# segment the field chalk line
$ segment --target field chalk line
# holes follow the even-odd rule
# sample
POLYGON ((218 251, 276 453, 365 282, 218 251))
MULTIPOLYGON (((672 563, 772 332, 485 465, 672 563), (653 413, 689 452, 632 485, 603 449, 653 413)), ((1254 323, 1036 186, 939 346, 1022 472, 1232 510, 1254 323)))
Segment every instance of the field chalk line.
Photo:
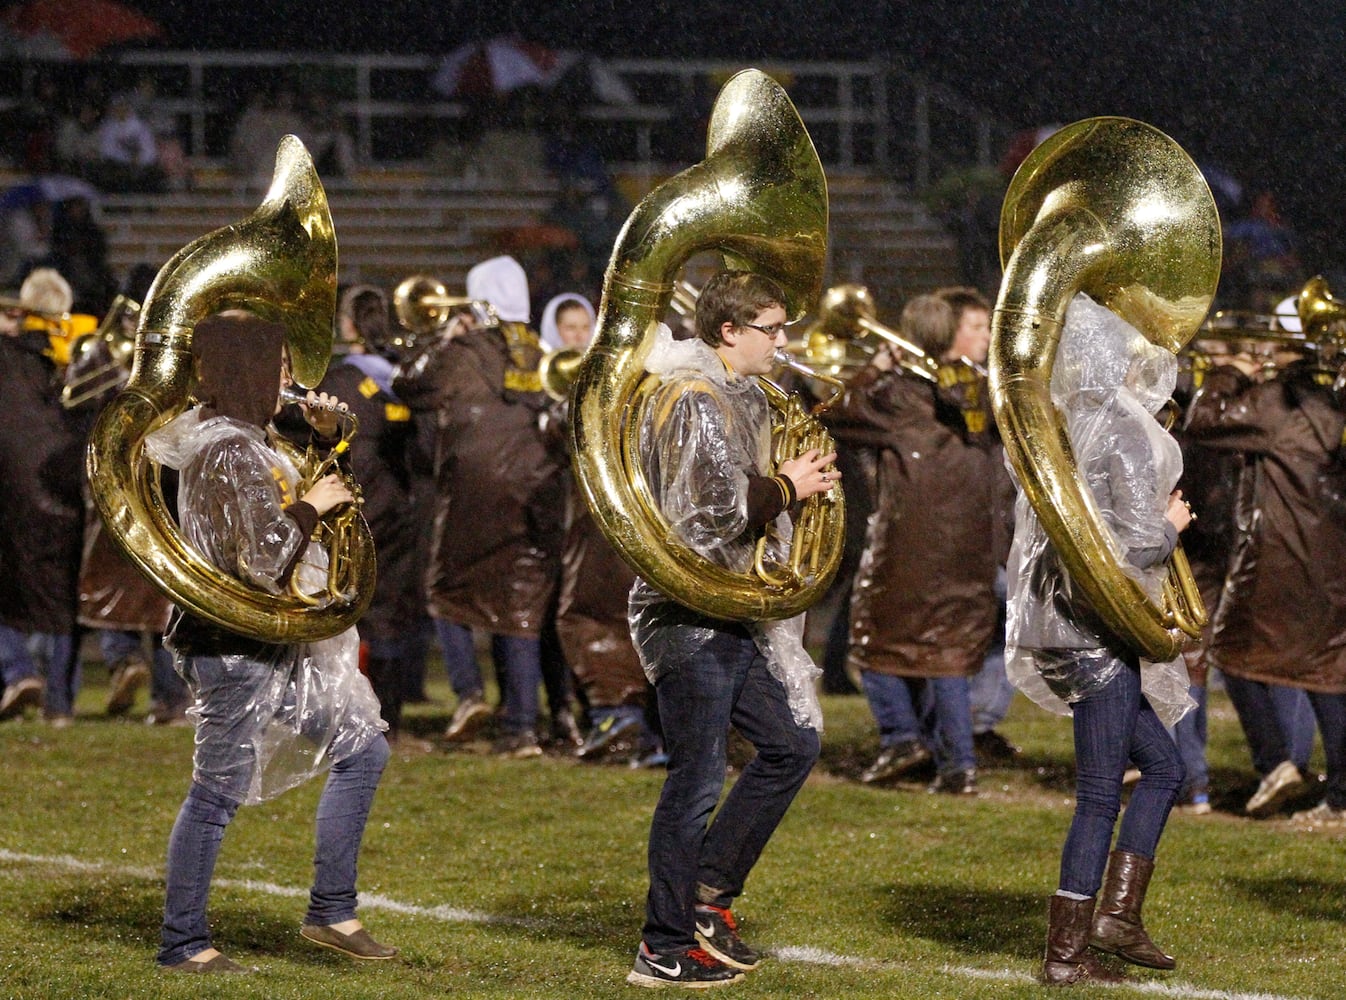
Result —
MULTIPOLYGON (((542 921, 519 918, 508 918, 448 905, 427 906, 405 903, 380 894, 359 893, 359 903, 362 907, 444 922, 523 926, 542 926, 542 921)), ((162 869, 89 862, 68 856, 46 856, 20 853, 0 848, 0 863, 52 867, 69 871, 133 877, 148 880, 162 880, 162 869)), ((1114 988, 1175 1000, 1300 1000, 1294 997, 1262 992, 1254 993, 1203 989, 1184 983, 1163 983, 1152 981, 1123 982, 1114 988)), ((770 955, 783 962, 878 970, 902 968, 901 962, 870 959, 837 954, 813 947, 783 946, 770 949, 770 955)), ((258 880, 220 878, 212 881, 213 887, 235 889, 282 897, 307 898, 308 890, 258 880)), ((944 965, 943 973, 973 980, 1031 984, 1035 980, 1028 974, 1011 970, 944 965)))

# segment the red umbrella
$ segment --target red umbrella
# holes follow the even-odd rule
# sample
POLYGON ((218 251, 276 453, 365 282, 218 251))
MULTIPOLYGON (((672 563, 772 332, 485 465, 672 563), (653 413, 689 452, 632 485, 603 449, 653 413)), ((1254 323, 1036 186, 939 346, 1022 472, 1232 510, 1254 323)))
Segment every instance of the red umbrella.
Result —
POLYGON ((432 81, 435 90, 449 97, 477 97, 503 93, 528 85, 550 85, 565 67, 561 57, 550 49, 515 37, 496 37, 483 42, 464 45, 451 52, 441 64, 432 81))
POLYGON ((154 39, 162 36, 163 32, 159 24, 132 8, 114 0, 30 0, 8 7, 0 13, 0 34, 8 35, 18 51, 32 55, 57 56, 82 60, 109 46, 131 41, 154 39))

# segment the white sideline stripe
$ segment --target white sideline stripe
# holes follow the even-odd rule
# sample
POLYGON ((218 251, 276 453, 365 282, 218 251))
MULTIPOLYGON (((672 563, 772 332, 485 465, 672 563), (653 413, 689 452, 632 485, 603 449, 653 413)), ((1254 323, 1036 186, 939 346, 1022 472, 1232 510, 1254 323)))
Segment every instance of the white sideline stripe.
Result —
MULTIPOLYGON (((450 923, 470 923, 517 926, 543 926, 543 921, 524 918, 508 918, 442 904, 430 907, 401 902, 379 894, 359 893, 359 904, 363 907, 450 923)), ((1268 993, 1251 993, 1201 989, 1189 984, 1151 981, 1126 981, 1113 988, 1179 1000, 1301 1000, 1295 997, 1268 993)), ((0 848, 0 862, 57 867, 72 871, 123 875, 150 880, 162 880, 162 871, 154 868, 110 865, 98 862, 88 862, 69 856, 47 856, 19 853, 0 848)), ((869 959, 838 954, 814 947, 784 946, 769 949, 772 956, 786 962, 866 969, 895 969, 903 966, 901 962, 869 959)), ((944 965, 941 972, 969 979, 1024 984, 1036 982, 1030 975, 1010 970, 944 965)), ((308 897, 308 890, 253 879, 215 879, 212 885, 290 898, 308 897)))

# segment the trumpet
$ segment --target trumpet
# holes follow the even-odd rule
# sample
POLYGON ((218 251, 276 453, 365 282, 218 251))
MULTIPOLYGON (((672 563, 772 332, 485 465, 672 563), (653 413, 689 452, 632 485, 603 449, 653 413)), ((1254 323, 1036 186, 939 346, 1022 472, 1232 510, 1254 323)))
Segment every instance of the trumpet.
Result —
POLYGON ((467 310, 479 326, 498 326, 500 321, 494 307, 490 302, 449 295, 447 288, 442 282, 425 275, 413 275, 403 280, 394 290, 394 312, 404 333, 392 340, 395 346, 414 349, 422 338, 433 336, 443 329, 457 312, 467 310))
POLYGON ((546 351, 539 362, 537 372, 542 389, 550 398, 558 402, 566 401, 584 354, 582 348, 564 347, 546 351))
MULTIPOLYGON (((327 551, 328 557, 323 587, 315 593, 306 592, 299 571, 292 573, 288 587, 288 594, 306 606, 317 607, 333 599, 346 597, 351 588, 353 565, 349 555, 363 501, 362 489, 352 474, 338 466, 339 457, 348 452, 350 439, 358 432, 358 419, 350 410, 334 409, 341 432, 340 440, 322 457, 311 444, 303 452, 283 438, 277 438, 275 443, 294 463, 301 476, 295 494, 302 497, 320 480, 333 472, 338 472, 354 501, 331 510, 319 520, 310 539, 327 551)), ((307 405, 307 394, 289 386, 280 390, 280 398, 288 404, 307 405)))

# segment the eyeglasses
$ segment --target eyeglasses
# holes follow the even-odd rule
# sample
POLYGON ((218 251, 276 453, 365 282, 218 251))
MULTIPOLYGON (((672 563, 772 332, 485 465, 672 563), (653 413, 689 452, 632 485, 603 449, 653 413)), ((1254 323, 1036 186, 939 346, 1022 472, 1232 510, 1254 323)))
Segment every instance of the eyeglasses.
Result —
POLYGON ((765 334, 773 340, 781 333, 785 331, 790 324, 785 322, 781 322, 765 326, 749 323, 738 324, 742 327, 754 329, 765 334))

